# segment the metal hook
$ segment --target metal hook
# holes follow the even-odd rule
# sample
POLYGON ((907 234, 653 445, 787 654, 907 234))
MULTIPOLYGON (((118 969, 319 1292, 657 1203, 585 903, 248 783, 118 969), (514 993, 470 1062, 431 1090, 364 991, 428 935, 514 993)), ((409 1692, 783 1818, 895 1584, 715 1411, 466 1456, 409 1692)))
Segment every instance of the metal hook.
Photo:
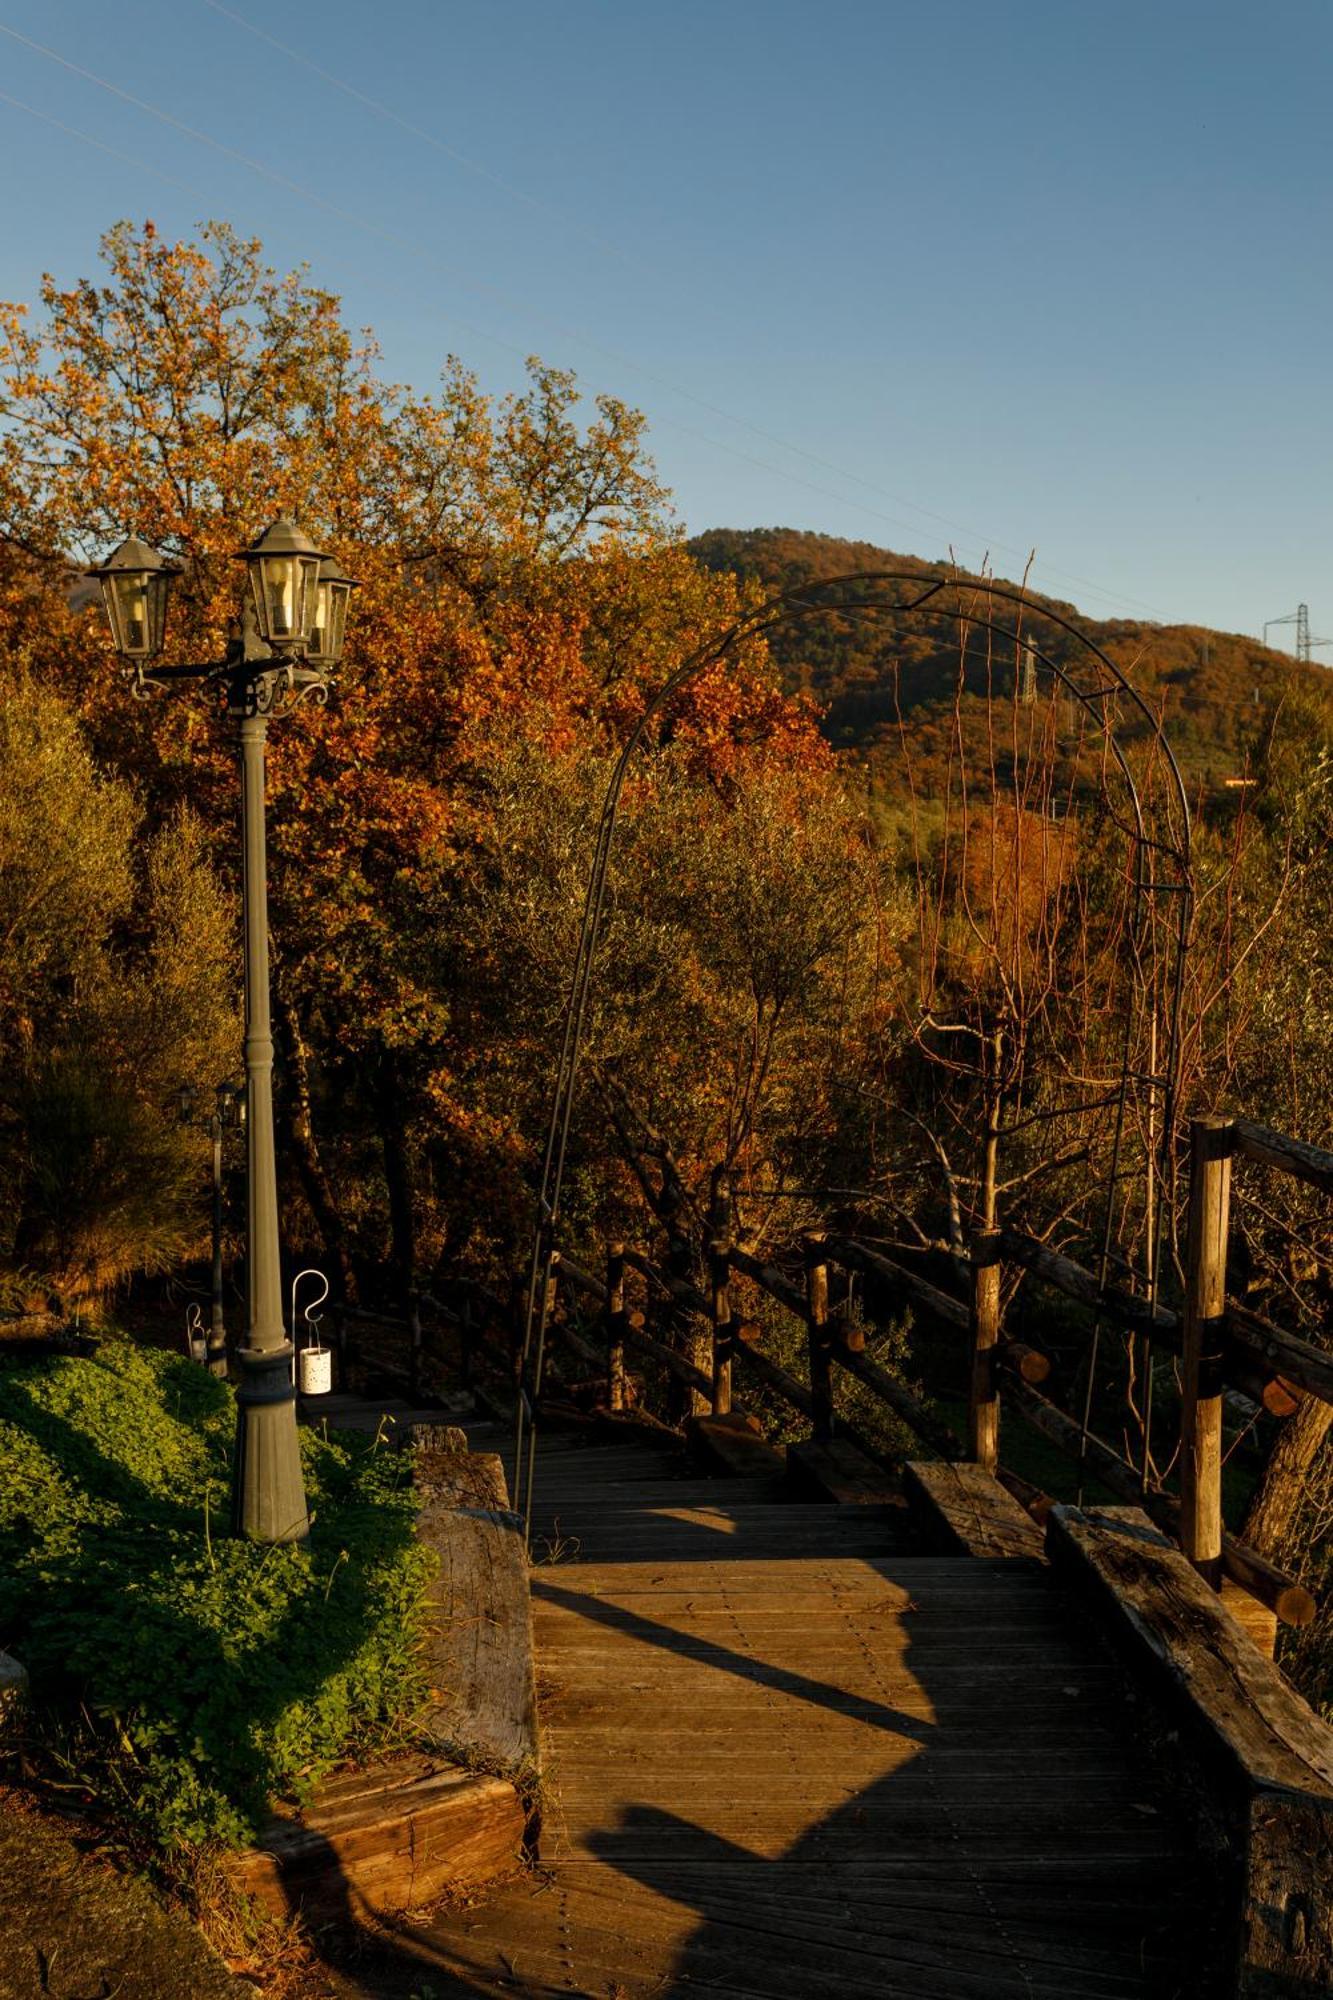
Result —
POLYGON ((202 1307, 197 1303, 192 1303, 187 1308, 185 1331, 187 1352, 191 1360, 202 1361, 206 1358, 206 1339, 203 1327, 202 1307))
POLYGON ((318 1349, 323 1349, 318 1334, 319 1317, 313 1309, 324 1304, 330 1293, 330 1282, 326 1275, 316 1267, 308 1267, 295 1274, 291 1288, 290 1322, 292 1351, 291 1368, 292 1381, 295 1382, 297 1339, 297 1293, 300 1285, 305 1278, 318 1278, 324 1289, 304 1309, 303 1315, 307 1325, 315 1329, 314 1345, 318 1349))

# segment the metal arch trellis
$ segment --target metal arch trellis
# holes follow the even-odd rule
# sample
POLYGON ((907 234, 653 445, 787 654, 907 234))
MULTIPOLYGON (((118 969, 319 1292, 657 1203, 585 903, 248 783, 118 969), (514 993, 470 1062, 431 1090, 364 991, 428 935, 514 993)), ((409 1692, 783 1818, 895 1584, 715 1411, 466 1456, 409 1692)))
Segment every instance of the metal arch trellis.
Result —
MULTIPOLYGON (((825 614, 947 618, 1023 648, 1089 716, 1123 780, 1131 818, 1122 828, 1133 844, 1131 955, 1137 967, 1147 912, 1160 902, 1172 904, 1171 963, 1165 988, 1166 1029, 1163 1059, 1138 1080, 1160 1095, 1161 1119, 1148 1169, 1160 1196, 1170 1198, 1181 1063, 1181 1014, 1193 912, 1190 808, 1182 776, 1157 714, 1114 661, 1074 622, 1007 585, 910 571, 870 569, 809 582, 768 599, 690 655, 669 675, 642 713, 616 760, 601 807, 566 1005, 535 1209, 517 1384, 513 1504, 530 1532, 537 1404, 543 1376, 549 1313, 549 1284, 579 1064, 617 816, 627 770, 653 724, 692 680, 734 654, 745 642, 825 614), (1120 697, 1141 717, 1166 768, 1170 797, 1163 828, 1152 829, 1120 735, 1106 711, 1120 697), (1095 668, 1096 685, 1082 685, 1070 670, 1023 631, 1024 617, 1049 625, 1073 641, 1095 668), (1018 617, 1011 628, 979 613, 978 607, 1012 606, 1018 617), (851 596, 868 588, 891 594, 851 596)), ((1134 998, 1131 990, 1114 1104, 1114 1131, 1101 1250, 1100 1284, 1106 1283, 1132 1066, 1134 998)), ((1156 1303, 1166 1231, 1159 1225, 1150 1238, 1145 1275, 1149 1300, 1156 1303)), ((1094 1322, 1081 1431, 1086 1444, 1100 1325, 1094 1322)), ((1143 1477, 1148 1480, 1148 1448, 1145 1430, 1143 1477)))

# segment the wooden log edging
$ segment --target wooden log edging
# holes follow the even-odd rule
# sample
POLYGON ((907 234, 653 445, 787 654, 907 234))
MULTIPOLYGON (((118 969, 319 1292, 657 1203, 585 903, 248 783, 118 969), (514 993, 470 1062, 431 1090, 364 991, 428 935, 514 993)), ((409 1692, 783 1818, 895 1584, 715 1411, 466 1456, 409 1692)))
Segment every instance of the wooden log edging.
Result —
POLYGON ((317 1785, 309 1805, 273 1814, 257 1845, 227 1862, 228 1879, 280 1916, 301 1910, 314 1917, 394 1916, 447 1894, 470 1895, 519 1870, 537 1838, 536 1787, 540 1766, 527 1553, 521 1519, 511 1512, 499 1457, 454 1449, 446 1426, 432 1426, 411 1442, 414 1483, 421 1488, 417 1535, 437 1559, 426 1664, 439 1698, 422 1725, 420 1747, 369 1766, 337 1772, 317 1785))
POLYGON ((909 1461, 903 1466, 903 1491, 930 1548, 975 1558, 1041 1560, 1044 1556, 1043 1531, 989 1469, 970 1462, 952 1463, 909 1461))
POLYGON ((1226 1925, 1224 1964, 1207 1989, 1222 1996, 1298 1996, 1327 1992, 1333 1982, 1333 1732, 1315 1716, 1182 1556, 1138 1507, 1081 1510, 1056 1506, 1047 1521, 1047 1549, 1055 1570, 1080 1594, 1181 1733, 1183 1747, 1221 1810, 1240 1879, 1223 1888, 1214 1922, 1226 1925))

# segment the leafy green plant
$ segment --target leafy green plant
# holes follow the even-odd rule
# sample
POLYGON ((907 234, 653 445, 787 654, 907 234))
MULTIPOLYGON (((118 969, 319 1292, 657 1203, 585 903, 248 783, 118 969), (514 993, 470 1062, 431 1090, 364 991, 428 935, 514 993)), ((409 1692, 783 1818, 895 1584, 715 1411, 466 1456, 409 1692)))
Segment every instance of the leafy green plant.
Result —
POLYGON ((307 1545, 260 1547, 219 1533, 232 1445, 233 1409, 226 1387, 183 1359, 112 1342, 92 1357, 0 1361, 0 1646, 12 1647, 30 1667, 50 1748, 112 1814, 165 1847, 252 1839, 272 1795, 299 1797, 339 1758, 401 1739, 426 1691, 418 1659, 430 1562, 412 1533, 415 1504, 397 1459, 361 1436, 301 1434, 313 1526, 307 1545))

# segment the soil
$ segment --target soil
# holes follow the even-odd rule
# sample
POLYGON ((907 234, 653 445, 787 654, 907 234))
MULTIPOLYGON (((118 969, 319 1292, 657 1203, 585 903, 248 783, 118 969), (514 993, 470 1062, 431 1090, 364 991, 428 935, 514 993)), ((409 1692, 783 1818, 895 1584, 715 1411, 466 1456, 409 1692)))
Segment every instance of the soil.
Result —
POLYGON ((0 1788, 0 1993, 8 2000, 160 2000, 253 2000, 258 1988, 232 1975, 185 1916, 164 1907, 148 1885, 86 1852, 49 1817, 29 1810, 21 1794, 0 1788))

